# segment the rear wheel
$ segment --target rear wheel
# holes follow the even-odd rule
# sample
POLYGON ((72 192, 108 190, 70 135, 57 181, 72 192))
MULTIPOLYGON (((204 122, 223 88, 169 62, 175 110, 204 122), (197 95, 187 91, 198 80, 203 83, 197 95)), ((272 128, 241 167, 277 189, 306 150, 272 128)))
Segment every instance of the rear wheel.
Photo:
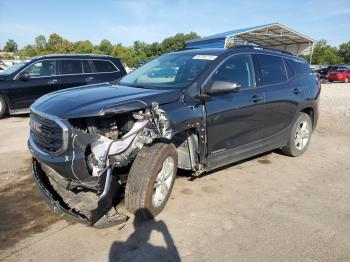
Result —
POLYGON ((282 148, 282 152, 287 155, 292 156, 298 156, 304 153, 306 150, 309 144, 311 138, 312 130, 312 123, 310 117, 305 113, 300 112, 298 117, 295 122, 292 129, 291 135, 287 144, 287 145, 282 148))
POLYGON ((0 118, 4 116, 7 110, 7 106, 5 101, 3 97, 0 96, 0 118))
POLYGON ((155 216, 161 212, 165 206, 172 190, 176 175, 178 159, 176 147, 172 144, 158 143, 146 148, 141 149, 134 161, 128 176, 125 192, 125 203, 128 210, 132 213, 137 213, 138 216, 144 219, 151 218, 155 216))

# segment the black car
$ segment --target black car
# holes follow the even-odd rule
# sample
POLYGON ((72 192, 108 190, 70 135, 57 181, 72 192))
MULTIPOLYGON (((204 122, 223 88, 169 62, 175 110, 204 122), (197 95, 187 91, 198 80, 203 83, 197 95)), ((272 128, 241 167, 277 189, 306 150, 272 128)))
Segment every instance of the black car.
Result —
POLYGON ((127 210, 145 218, 156 216, 164 208, 173 186, 178 168, 192 171, 193 176, 279 147, 288 156, 298 156, 305 152, 309 144, 312 132, 317 125, 320 88, 319 83, 305 61, 285 52, 250 46, 239 46, 228 49, 193 49, 166 54, 148 63, 125 76, 117 84, 100 84, 51 93, 39 99, 31 106, 29 147, 33 156, 33 173, 38 186, 48 203, 56 213, 80 222, 96 226, 115 224, 125 220, 128 216, 115 208, 123 196, 127 210), (148 74, 155 71, 165 72, 166 76, 148 74))
POLYGON ((17 114, 28 113, 30 105, 38 98, 48 93, 59 90, 84 85, 112 81, 119 79, 126 74, 125 70, 119 58, 109 56, 93 55, 47 55, 33 58, 14 65, 0 74, 0 118, 7 112, 12 115, 17 114))

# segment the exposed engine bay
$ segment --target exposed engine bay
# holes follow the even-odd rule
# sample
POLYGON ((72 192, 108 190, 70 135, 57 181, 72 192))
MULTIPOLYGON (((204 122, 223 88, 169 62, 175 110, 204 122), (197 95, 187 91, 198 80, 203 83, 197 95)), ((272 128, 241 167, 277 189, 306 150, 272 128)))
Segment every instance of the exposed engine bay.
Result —
POLYGON ((45 184, 41 191, 51 189, 50 196, 56 196, 55 203, 60 203, 60 207, 67 209, 74 213, 78 218, 85 219, 88 224, 93 225, 103 216, 102 220, 108 220, 99 223, 104 224, 113 223, 113 220, 125 220, 126 216, 120 213, 114 208, 116 198, 121 197, 116 195, 121 192, 127 177, 123 168, 127 170, 139 151, 145 145, 151 144, 155 139, 171 138, 171 130, 164 111, 160 109, 157 103, 153 103, 151 108, 146 109, 135 112, 130 112, 119 114, 112 114, 105 116, 70 120, 69 123, 76 131, 71 140, 71 145, 73 157, 71 161, 71 168, 73 173, 75 173, 74 156, 79 155, 81 150, 85 147, 85 165, 90 176, 85 179, 68 179, 61 176, 58 172, 42 163, 34 163, 34 170, 37 170, 37 177, 40 183, 45 184), (89 144, 85 144, 78 139, 88 137, 89 144))
POLYGON ((151 108, 136 112, 98 118, 79 119, 70 122, 75 128, 82 132, 98 135, 99 139, 93 142, 87 150, 86 154, 89 171, 92 176, 99 176, 107 168, 121 167, 129 164, 144 145, 152 143, 153 140, 159 138, 169 138, 171 131, 169 128, 169 123, 165 116, 165 112, 159 108, 158 104, 154 103, 151 108))

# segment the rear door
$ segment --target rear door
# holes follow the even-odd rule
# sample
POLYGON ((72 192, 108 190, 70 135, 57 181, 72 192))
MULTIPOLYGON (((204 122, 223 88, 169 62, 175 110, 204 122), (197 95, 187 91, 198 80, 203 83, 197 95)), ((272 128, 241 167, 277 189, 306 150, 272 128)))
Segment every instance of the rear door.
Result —
POLYGON ((207 119, 208 151, 209 157, 214 157, 229 150, 238 152, 240 148, 257 147, 257 142, 262 139, 262 132, 264 117, 264 97, 262 91, 257 88, 255 84, 253 64, 250 54, 238 54, 230 57, 215 71, 212 77, 209 81, 226 81, 238 83, 241 87, 239 92, 209 95, 205 100, 207 119))
POLYGON ((83 66, 82 59, 60 59, 59 61, 58 59, 59 78, 60 86, 59 84, 59 89, 63 89, 75 87, 83 85, 87 84, 86 83, 86 76, 83 71, 83 66))
POLYGON ((96 82, 107 82, 114 81, 120 78, 120 73, 121 71, 118 66, 113 63, 109 60, 99 59, 94 59, 92 60, 91 60, 93 67, 95 73, 94 76, 96 82))
POLYGON ((12 87, 10 92, 8 94, 9 99, 12 101, 13 106, 13 110, 25 109, 30 107, 33 102, 40 97, 46 94, 56 90, 59 86, 59 80, 57 74, 57 64, 56 60, 52 59, 46 59, 34 62, 16 76, 15 77, 11 84, 12 87), (20 75, 26 73, 31 77, 26 80, 20 80, 20 75))
POLYGON ((264 139, 270 139, 270 143, 280 143, 280 134, 282 137, 284 133, 288 133, 298 109, 298 105, 305 97, 302 80, 298 79, 295 71, 288 61, 279 56, 264 54, 256 54, 253 56, 258 68, 258 84, 265 95, 265 110, 266 114, 264 120, 263 135, 264 139))

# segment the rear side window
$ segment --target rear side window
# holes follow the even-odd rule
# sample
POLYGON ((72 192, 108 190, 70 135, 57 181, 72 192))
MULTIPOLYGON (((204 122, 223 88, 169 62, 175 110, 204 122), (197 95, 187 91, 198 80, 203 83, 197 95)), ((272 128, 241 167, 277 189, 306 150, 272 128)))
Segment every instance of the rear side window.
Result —
POLYGON ((250 88, 255 86, 253 74, 253 67, 250 55, 244 54, 235 55, 230 58, 223 63, 216 71, 213 76, 213 81, 225 81, 234 82, 240 85, 241 89, 250 88))
POLYGON ((81 60, 60 60, 60 71, 61 75, 73 74, 77 74, 82 73, 82 67, 81 60))
POLYGON ((84 73, 92 73, 92 69, 90 65, 88 60, 82 60, 83 68, 84 73))
POLYGON ((112 72, 119 71, 110 61, 102 60, 94 60, 92 61, 95 67, 96 71, 101 73, 106 72, 112 72))
POLYGON ((283 61, 281 57, 269 55, 258 54, 254 56, 256 56, 257 62, 259 66, 260 80, 261 85, 268 85, 281 83, 286 81, 288 79, 287 78, 283 61))
POLYGON ((289 61, 288 63, 288 59, 284 59, 285 65, 286 70, 288 79, 290 79, 294 77, 295 76, 295 72, 290 63, 289 61))
POLYGON ((306 73, 310 73, 311 71, 309 64, 302 60, 296 59, 286 59, 291 65, 298 75, 299 74, 306 73))

